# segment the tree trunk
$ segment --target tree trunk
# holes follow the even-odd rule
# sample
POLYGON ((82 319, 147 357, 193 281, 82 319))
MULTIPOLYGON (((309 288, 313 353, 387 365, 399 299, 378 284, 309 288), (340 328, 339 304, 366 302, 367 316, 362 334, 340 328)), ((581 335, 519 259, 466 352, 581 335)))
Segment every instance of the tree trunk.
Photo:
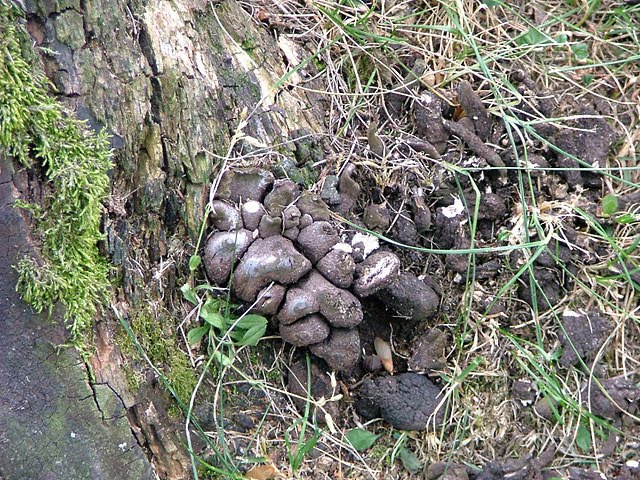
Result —
MULTIPOLYGON (((282 145, 279 152, 293 157, 293 138, 321 131, 325 111, 322 99, 282 88, 277 82, 311 52, 299 51, 285 35, 278 37, 232 0, 217 4, 202 0, 113 1, 109 0, 27 0, 25 9, 28 29, 45 70, 65 104, 96 131, 105 128, 110 132, 116 167, 112 173, 112 194, 105 219, 104 252, 117 268, 113 306, 128 317, 145 308, 162 309, 176 299, 176 288, 185 277, 185 259, 193 252, 212 181, 220 171, 235 134, 254 138, 246 143, 239 142, 237 150, 249 151, 257 145, 282 145), (247 122, 241 133, 237 129, 245 118, 247 122)), ((179 428, 166 416, 167 394, 158 395, 158 386, 144 384, 137 393, 129 390, 122 367, 126 361, 114 339, 115 322, 106 309, 96 328, 96 353, 89 362, 96 379, 90 382, 85 366, 74 352, 66 350, 56 356, 53 347, 63 341, 61 314, 52 314, 58 325, 50 325, 43 316, 31 314, 15 293, 16 274, 10 266, 30 247, 28 223, 10 204, 38 183, 4 157, 0 161, 0 271, 2 326, 0 357, 0 479, 85 478, 153 478, 151 462, 161 478, 188 478, 190 466, 179 428)), ((303 82, 303 76, 314 77, 312 61, 287 77, 287 84, 303 82)))

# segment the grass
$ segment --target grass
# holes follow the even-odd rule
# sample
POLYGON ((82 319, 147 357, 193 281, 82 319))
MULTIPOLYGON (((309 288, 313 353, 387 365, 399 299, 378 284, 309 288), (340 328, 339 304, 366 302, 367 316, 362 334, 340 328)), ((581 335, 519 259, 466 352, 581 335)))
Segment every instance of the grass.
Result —
MULTIPOLYGON (((447 285, 439 327, 449 330, 455 347, 442 374, 445 423, 437 429, 410 435, 396 434, 379 424, 361 425, 350 420, 329 428, 320 428, 312 418, 313 399, 307 398, 302 414, 290 404, 280 408, 287 395, 282 377, 287 361, 282 350, 271 350, 272 362, 268 369, 245 346, 233 355, 231 363, 212 369, 213 355, 202 365, 201 386, 209 379, 219 401, 219 417, 238 408, 227 393, 242 383, 260 391, 276 407, 265 413, 258 427, 251 432, 244 460, 225 450, 212 471, 214 475, 239 475, 246 467, 245 459, 256 459, 275 465, 284 474, 299 478, 322 478, 321 461, 308 461, 312 451, 347 478, 409 477, 433 462, 448 461, 480 466, 492 459, 541 453, 552 446, 558 453, 554 465, 600 465, 598 453, 606 436, 621 433, 613 424, 591 413, 582 396, 582 386, 593 379, 593 364, 564 369, 558 366, 557 334, 562 329, 561 312, 566 308, 598 309, 610 318, 615 327, 598 354, 611 375, 628 375, 638 370, 640 323, 631 271, 637 263, 637 212, 617 212, 608 220, 582 208, 580 192, 557 199, 537 198, 542 173, 549 182, 560 168, 532 168, 528 163, 532 154, 548 149, 572 157, 535 130, 543 122, 563 128, 576 117, 571 110, 548 120, 539 112, 531 91, 518 89, 512 80, 514 70, 523 69, 536 86, 560 96, 606 100, 611 112, 603 115, 621 136, 607 165, 591 166, 574 157, 582 168, 600 174, 604 180, 602 195, 620 196, 638 189, 638 113, 632 109, 639 75, 636 28, 639 6, 543 1, 532 3, 438 1, 427 5, 409 1, 366 6, 357 2, 318 1, 305 7, 286 1, 282 16, 316 52, 282 78, 277 87, 287 84, 296 72, 313 64, 326 82, 324 92, 331 106, 328 112, 328 140, 338 154, 319 164, 328 172, 340 171, 347 159, 360 167, 361 176, 376 186, 401 185, 408 173, 422 180, 427 189, 443 177, 452 181, 462 199, 463 184, 475 190, 475 203, 468 205, 470 245, 455 253, 468 255, 468 270, 459 283, 442 268, 442 258, 452 250, 404 246, 384 235, 375 234, 388 244, 421 252, 447 285), (371 126, 376 114, 387 119, 385 97, 394 93, 407 100, 415 100, 424 88, 453 106, 455 85, 464 77, 479 89, 492 115, 504 121, 505 132, 497 149, 513 151, 516 164, 515 205, 496 242, 479 237, 477 219, 484 191, 482 175, 491 169, 400 153, 405 139, 414 131, 409 110, 371 126), (558 255, 558 241, 567 242, 567 227, 581 224, 582 244, 568 243, 573 249, 595 251, 599 258, 562 271, 575 287, 551 308, 539 308, 550 301, 535 276, 534 263, 542 254, 558 255), (516 379, 527 379, 552 406, 552 418, 543 418, 514 399, 510 388, 516 379), (491 253, 503 261, 506 274, 487 284, 474 281, 479 257, 491 253), (358 453, 342 435, 353 428, 365 428, 378 436, 374 445, 358 453), (531 307, 517 297, 518 286, 526 280, 533 294, 531 307), (368 154, 370 138, 381 139, 385 148, 381 158, 368 154), (508 257, 516 252, 523 258, 517 266, 511 266, 508 257), (409 68, 408 59, 420 58, 422 68, 409 68), (491 309, 499 304, 508 315, 494 315, 491 309)), ((224 162, 224 169, 251 163, 257 153, 277 156, 277 146, 265 147, 249 155, 232 156, 243 137, 241 123, 224 162)), ((218 422, 215 434, 208 434, 214 447, 234 442, 238 435, 218 422)), ((635 441, 637 433, 622 431, 623 443, 635 441)), ((346 219, 337 218, 347 228, 357 227, 346 219)), ((291 87, 304 92, 306 83, 297 83, 291 87)), ((194 392, 189 413, 197 401, 194 392)))
MULTIPOLYGON (((426 6, 412 1, 370 5, 351 2, 319 1, 303 10, 290 4, 286 20, 306 33, 304 40, 315 45, 326 82, 326 95, 332 107, 328 110, 329 140, 336 151, 344 153, 342 159, 329 164, 327 170, 339 170, 346 158, 360 167, 362 174, 378 186, 399 185, 409 172, 429 185, 444 169, 455 182, 473 185, 477 193, 470 218, 470 248, 456 252, 468 254, 469 267, 460 287, 447 292, 449 317, 440 318, 440 324, 452 333, 456 347, 444 375, 449 417, 440 430, 413 437, 411 443, 425 464, 445 460, 481 465, 490 459, 542 452, 553 444, 564 454, 557 463, 599 464, 597 453, 601 440, 616 428, 591 413, 581 397, 581 386, 592 377, 592 364, 567 370, 558 367, 557 333, 562 329, 561 313, 564 308, 594 308, 606 314, 615 326, 599 355, 612 375, 637 372, 639 318, 630 271, 637 260, 637 212, 615 214, 631 223, 611 222, 581 208, 579 194, 552 201, 535 197, 542 172, 547 182, 559 169, 527 169, 528 158, 540 148, 568 154, 535 130, 543 121, 562 128, 576 117, 570 109, 553 119, 545 119, 537 109, 531 92, 519 90, 511 79, 515 69, 524 69, 537 87, 581 101, 590 97, 606 101, 611 112, 603 114, 621 136, 606 166, 593 167, 574 157, 583 170, 590 169, 604 178, 602 197, 638 191, 638 112, 633 111, 639 73, 637 42, 638 6, 587 2, 434 2, 426 6), (387 155, 380 159, 368 155, 368 132, 374 112, 386 112, 385 96, 395 93, 407 99, 417 98, 419 88, 434 92, 451 103, 453 89, 461 78, 469 79, 480 91, 493 116, 503 119, 506 131, 499 149, 512 149, 517 163, 516 208, 500 242, 487 242, 477 236, 475 220, 483 190, 476 184, 483 169, 399 154, 403 140, 412 130, 410 111, 377 124, 377 135, 385 144, 387 155), (575 287, 550 309, 538 309, 549 301, 534 274, 534 261, 543 254, 557 255, 557 240, 566 241, 568 225, 579 223, 586 245, 569 243, 572 248, 599 252, 597 260, 578 265, 577 271, 562 270, 575 287), (555 417, 548 421, 517 404, 510 391, 513 379, 530 379, 539 391, 558 405, 555 417), (521 252, 524 261, 488 286, 474 281, 478 255, 499 254, 506 265, 509 252, 521 252), (517 286, 525 279, 531 287, 533 299, 531 308, 516 297, 517 286), (413 75, 405 59, 418 57, 425 69, 413 75), (490 309, 499 304, 516 318, 492 317, 490 309), (322 28, 308 28, 313 18, 322 28), (623 114, 629 115, 625 124, 619 120, 623 114), (524 116, 523 105, 533 108, 524 116), (488 297, 488 307, 479 301, 488 297)), ((376 454, 359 459, 370 469, 390 474, 397 466, 377 445, 376 454)), ((412 248, 437 258, 452 252, 443 249, 412 248)), ((385 242, 403 248, 385 235, 379 235, 385 242)), ((626 439, 632 442, 634 433, 625 432, 626 439)), ((304 91, 304 83, 294 87, 304 91)))
MULTIPOLYGON (((153 317, 120 317, 129 346, 151 367, 182 410, 194 478, 241 478, 254 465, 274 465, 283 475, 295 478, 421 478, 425 466, 444 460, 478 467, 493 459, 517 458, 555 448, 554 465, 600 465, 599 450, 609 434, 621 434, 620 451, 637 440, 638 432, 622 430, 592 413, 582 394, 585 383, 597 388, 593 363, 565 369, 558 366, 562 310, 566 308, 598 309, 610 318, 614 327, 597 355, 609 376, 634 374, 640 367, 640 314, 632 272, 638 266, 638 210, 603 213, 586 207, 582 191, 569 192, 550 199, 536 195, 543 182, 558 189, 557 167, 531 167, 529 160, 540 151, 566 152, 535 128, 546 122, 564 130, 576 117, 571 107, 550 119, 544 118, 531 88, 519 88, 513 74, 522 68, 537 87, 581 103, 592 97, 606 104, 610 112, 597 115, 612 123, 620 137, 606 165, 592 166, 575 157, 582 171, 590 170, 603 177, 602 197, 639 191, 637 82, 640 75, 637 26, 640 5, 540 0, 533 2, 407 1, 367 4, 354 1, 318 1, 314 3, 281 2, 278 16, 290 26, 289 35, 313 51, 278 82, 275 88, 290 87, 294 93, 318 89, 314 82, 288 82, 304 68, 322 81, 327 104, 327 140, 334 152, 316 164, 323 176, 341 170, 348 160, 358 166, 362 181, 381 190, 391 186, 409 195, 406 178, 418 178, 422 188, 433 194, 444 180, 452 185, 451 193, 465 200, 463 189, 472 189, 476 201, 468 204, 469 247, 459 250, 404 246, 386 234, 376 236, 399 251, 413 249, 425 262, 413 268, 441 278, 444 285, 442 312, 434 322, 452 336, 452 348, 441 376, 445 422, 421 433, 394 432, 378 422, 364 423, 348 408, 344 417, 325 427, 319 423, 325 404, 308 396, 300 413, 286 389, 287 351, 269 338, 244 343, 230 335, 248 311, 232 312, 228 290, 214 288, 202 281, 198 253, 205 225, 189 265, 192 276, 184 291, 183 317, 173 331, 154 330, 153 317), (491 168, 465 165, 468 153, 453 141, 449 146, 452 155, 438 161, 416 152, 406 153, 406 139, 414 137, 415 126, 408 106, 397 115, 388 114, 390 94, 412 103, 424 92, 432 92, 449 105, 455 106, 455 89, 460 79, 468 79, 506 129, 494 148, 514 154, 516 178, 510 219, 501 225, 500 238, 483 239, 477 221, 491 168), (596 257, 561 271, 574 287, 548 310, 549 298, 536 277, 535 262, 542 255, 557 256, 559 240, 577 251, 588 250, 596 257), (512 385, 516 379, 528 380, 552 406, 552 416, 545 418, 513 398, 512 385), (490 254, 503 263, 502 275, 490 281, 475 281, 482 257, 490 254), (344 435, 358 427, 376 435, 375 444, 358 452, 344 435), (446 254, 466 254, 467 269, 459 278, 444 268, 446 254), (231 429, 234 413, 259 411, 253 427, 244 432, 231 429), (531 306, 517 296, 524 281, 531 289, 531 306), (372 142, 384 143, 383 155, 371 155, 372 142), (179 350, 166 346, 167 337, 182 339, 179 350), (210 403, 213 420, 207 422, 200 408, 210 403), (191 340, 202 340, 202 349, 187 342, 191 330, 191 340), (175 361, 179 376, 164 367, 175 361), (570 236, 579 224, 580 242, 570 236), (521 256, 514 266, 509 256, 521 256)), ((240 146, 247 138, 243 131, 254 112, 245 111, 220 166, 221 170, 282 159, 281 146, 254 145, 256 150, 241 155, 240 146)), ((20 121, 0 132, 3 145, 38 145, 25 111, 11 114, 20 121), (16 135, 30 135, 27 142, 12 142, 16 135)), ((86 298, 73 290, 54 293, 62 299, 86 298)), ((407 355, 409 343, 397 337, 396 350, 407 355)), ((86 213, 92 226, 100 209, 93 205, 86 213)), ((25 159, 32 153, 19 147, 12 154, 25 159)), ((359 227, 349 220, 335 217, 346 229, 359 227)), ((54 277, 42 279, 45 285, 66 284, 54 277)), ((55 157, 75 158, 75 148, 55 157)), ((212 198, 220 177, 211 187, 212 198)))
POLYGON ((110 289, 108 277, 109 265, 99 252, 97 243, 103 238, 100 228, 104 202, 109 193, 110 183, 107 173, 112 165, 108 138, 104 132, 96 133, 89 131, 86 125, 70 116, 52 95, 53 87, 35 64, 33 52, 27 42, 28 35, 18 23, 22 13, 17 6, 2 1, 0 8, 0 147, 24 166, 31 168, 43 178, 43 198, 31 204, 20 201, 17 205, 31 212, 38 233, 40 259, 24 257, 17 266, 19 274, 18 289, 23 299, 37 311, 51 311, 57 302, 62 303, 70 335, 68 343, 76 348, 86 357, 89 353, 88 336, 98 311, 108 300, 110 289))

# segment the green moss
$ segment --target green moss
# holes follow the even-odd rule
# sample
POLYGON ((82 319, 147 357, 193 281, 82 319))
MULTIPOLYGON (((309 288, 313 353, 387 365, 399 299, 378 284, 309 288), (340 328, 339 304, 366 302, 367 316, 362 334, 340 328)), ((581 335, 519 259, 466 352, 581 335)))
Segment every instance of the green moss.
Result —
MULTIPOLYGON (((125 356, 139 363, 140 368, 147 368, 142 364, 144 360, 140 354, 134 342, 138 343, 153 365, 161 371, 182 403, 187 403, 196 384, 196 373, 191 365, 187 356, 177 347, 174 336, 176 319, 167 315, 154 315, 148 310, 141 310, 131 315, 130 322, 131 331, 135 336, 135 340, 123 329, 119 329, 116 336, 116 342, 125 356)), ((130 364, 127 372, 125 369, 125 374, 130 388, 134 390, 138 388, 143 374, 130 364)))
POLYGON ((71 334, 70 343, 86 354, 86 337, 99 308, 109 297, 108 264, 99 254, 97 243, 102 237, 100 230, 102 203, 109 194, 110 183, 107 174, 112 165, 107 135, 90 133, 84 123, 71 118, 49 93, 51 86, 42 73, 27 62, 21 47, 27 48, 27 34, 18 25, 23 13, 11 4, 0 3, 0 147, 24 165, 41 167, 45 179, 43 205, 20 205, 32 211, 41 242, 42 264, 37 264, 33 258, 24 258, 17 267, 19 274, 18 288, 23 298, 38 311, 50 311, 58 301, 65 306, 65 317, 71 334))

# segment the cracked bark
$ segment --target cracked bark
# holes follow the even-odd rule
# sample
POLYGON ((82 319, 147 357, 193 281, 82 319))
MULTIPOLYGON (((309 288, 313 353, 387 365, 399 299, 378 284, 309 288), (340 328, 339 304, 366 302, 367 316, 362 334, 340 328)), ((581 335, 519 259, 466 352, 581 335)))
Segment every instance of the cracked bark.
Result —
MULTIPOLYGON (((208 189, 245 108, 250 114, 245 133, 268 145, 291 141, 301 129, 307 133, 322 132, 325 102, 314 94, 271 89, 287 71, 276 37, 248 15, 235 1, 227 0, 217 5, 205 0, 26 0, 27 24, 45 71, 59 92, 60 100, 94 129, 108 128, 117 166, 112 173, 112 195, 105 220, 104 252, 116 266, 121 282, 113 300, 130 312, 154 302, 167 304, 176 298, 176 279, 185 273, 176 261, 185 245, 193 244, 208 196, 208 189)), ((0 396, 0 478, 151 478, 150 459, 161 478, 188 478, 188 461, 178 429, 166 416, 167 396, 155 385, 145 385, 138 394, 128 391, 122 373, 123 358, 113 340, 114 320, 105 316, 96 325, 96 354, 90 361, 97 383, 89 384, 84 366, 71 351, 52 357, 51 345, 64 341, 64 331, 29 313, 14 293, 15 273, 10 267, 20 252, 8 248, 9 243, 27 245, 28 226, 10 206, 19 186, 29 182, 8 173, 11 161, 2 158, 0 172, 0 244, 1 317, 6 332, 0 355, 0 385, 9 385, 0 396), (46 423, 45 411, 57 416, 59 409, 74 431, 96 431, 97 438, 78 449, 67 430, 59 431, 46 423), (29 390, 25 402, 27 414, 22 411, 20 395, 29 390), (93 469, 73 471, 74 461, 93 469), (28 384, 30 372, 37 373, 37 382, 28 384), (46 441, 59 446, 49 452, 46 441), (56 474, 60 461, 65 475, 56 474), (111 440, 126 434, 127 440, 111 440)), ((291 77, 292 82, 315 75, 313 63, 291 77)), ((312 52, 300 52, 299 58, 307 58, 312 52)))

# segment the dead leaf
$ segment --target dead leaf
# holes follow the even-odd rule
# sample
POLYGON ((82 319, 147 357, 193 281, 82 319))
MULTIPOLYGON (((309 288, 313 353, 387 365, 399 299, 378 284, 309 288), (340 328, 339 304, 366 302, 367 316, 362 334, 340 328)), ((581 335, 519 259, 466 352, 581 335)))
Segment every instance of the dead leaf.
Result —
POLYGON ((274 466, 270 465, 261 465, 253 468, 246 473, 245 476, 252 479, 257 480, 269 480, 275 477, 278 471, 274 466))

